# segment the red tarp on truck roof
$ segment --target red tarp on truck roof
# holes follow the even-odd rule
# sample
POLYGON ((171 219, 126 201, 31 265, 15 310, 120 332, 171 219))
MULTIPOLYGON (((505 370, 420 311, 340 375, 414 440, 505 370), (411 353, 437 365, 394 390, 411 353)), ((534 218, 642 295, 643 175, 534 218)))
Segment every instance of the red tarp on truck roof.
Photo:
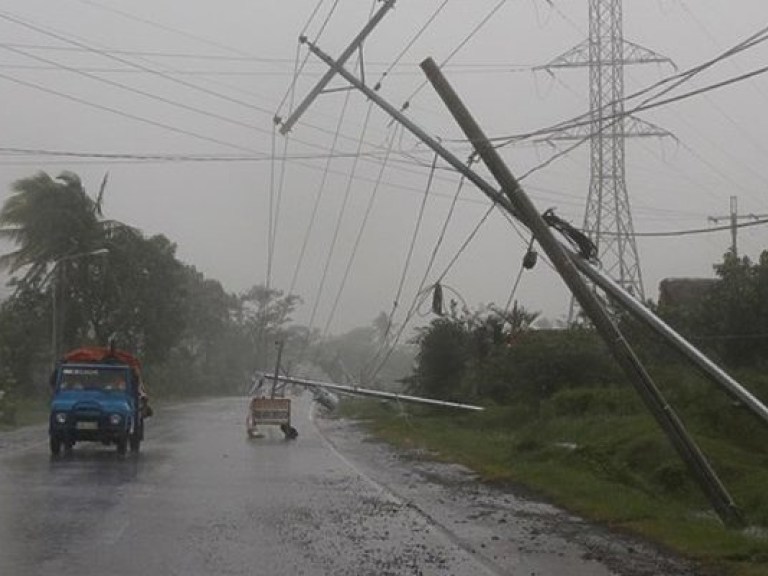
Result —
POLYGON ((62 358, 62 362, 78 363, 76 362, 91 363, 108 363, 117 361, 130 366, 140 372, 140 362, 136 357, 126 351, 104 347, 82 347, 66 353, 62 358))
POLYGON ((82 347, 65 353, 62 358, 62 363, 100 363, 107 364, 116 362, 130 366, 135 372, 138 378, 139 384, 139 394, 146 401, 148 397, 147 391, 141 376, 140 362, 136 357, 125 351, 117 349, 104 347, 82 347))

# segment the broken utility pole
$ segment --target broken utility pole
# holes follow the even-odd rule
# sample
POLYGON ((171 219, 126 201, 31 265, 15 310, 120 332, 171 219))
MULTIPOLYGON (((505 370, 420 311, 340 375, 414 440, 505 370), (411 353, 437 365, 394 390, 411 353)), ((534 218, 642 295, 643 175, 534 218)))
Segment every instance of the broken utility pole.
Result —
MULTIPOLYGON (((340 66, 343 66, 356 50, 360 49, 365 40, 390 9, 394 8, 395 0, 386 0, 383 6, 378 10, 361 31, 339 57, 338 61, 340 66)), ((300 117, 317 97, 324 92, 326 87, 330 82, 336 73, 334 69, 330 68, 326 74, 321 78, 310 93, 299 105, 295 110, 282 124, 280 128, 280 133, 285 135, 289 132, 300 117)), ((301 36, 299 42, 307 42, 307 37, 301 36)), ((275 118, 276 123, 281 123, 280 117, 275 118)))
MULTIPOLYGON (((689 359, 704 375, 738 399, 768 425, 768 408, 746 389, 643 305, 632 295, 585 259, 565 246, 561 246, 566 252, 573 263, 580 271, 635 317, 663 337, 665 341, 689 359)), ((505 196, 418 126, 380 96, 376 91, 369 87, 311 42, 304 41, 313 53, 364 95, 438 154, 449 164, 474 184, 499 207, 511 213, 527 227, 527 223, 505 196)))
MULTIPOLYGON (((692 472, 723 522, 730 526, 739 526, 742 522, 739 512, 726 490, 697 446, 688 435, 682 423, 651 380, 618 329, 608 316, 607 332, 612 340, 608 344, 619 352, 617 359, 627 371, 641 396, 659 422, 659 424, 692 472)), ((643 322, 689 359, 711 380, 739 399, 766 423, 768 423, 768 409, 759 400, 640 303, 630 294, 588 261, 588 255, 576 252, 550 236, 571 264, 570 268, 573 272, 577 269, 637 318, 643 322)), ((506 211, 530 228, 528 219, 520 210, 520 206, 485 180, 378 94, 345 68, 343 64, 326 54, 303 36, 300 41, 329 66, 331 76, 338 74, 428 146, 487 195, 498 208, 506 211)), ((314 89, 296 109, 304 112, 322 90, 314 89)), ((295 124, 300 114, 296 113, 289 119, 295 124)), ((583 284, 583 280, 575 273, 576 278, 583 284)), ((607 313, 596 301, 603 314, 607 313)), ((589 297, 596 298, 592 292, 589 297)))

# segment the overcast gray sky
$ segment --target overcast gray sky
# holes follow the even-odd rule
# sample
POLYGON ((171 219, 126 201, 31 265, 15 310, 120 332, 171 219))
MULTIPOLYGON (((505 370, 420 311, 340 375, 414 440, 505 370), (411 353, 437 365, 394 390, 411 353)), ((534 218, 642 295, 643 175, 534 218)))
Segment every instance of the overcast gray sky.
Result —
MULTIPOLYGON (((0 155, 0 202, 8 196, 10 182, 38 171, 77 171, 93 193, 106 170, 110 172, 105 213, 151 233, 163 233, 179 245, 179 257, 236 292, 265 281, 270 206, 279 202, 272 285, 299 293, 306 302, 296 319, 336 332, 364 323, 392 307, 429 177, 431 156, 411 135, 397 133, 388 163, 383 161, 394 128, 379 110, 372 111, 358 163, 353 159, 369 105, 358 93, 337 92, 321 96, 291 133, 285 166, 269 159, 283 150, 285 139, 273 131, 272 115, 287 113, 300 33, 305 30, 327 52, 337 55, 365 22, 373 2, 361 0, 226 0, 219 2, 168 0, 6 0, 0 4, 0 155), (329 317, 369 200, 377 193, 336 316, 329 317), (93 158, 92 153, 205 157, 194 162, 93 158), (9 148, 83 153, 82 158, 10 153, 9 148), (352 171, 355 175, 332 253, 334 234, 352 171), (326 170, 328 151, 339 153, 326 170), (308 229, 315 202, 318 207, 313 227, 308 229)), ((384 79, 380 93, 397 107, 409 100, 408 116, 464 158, 468 152, 455 125, 419 72, 417 63, 428 56, 444 62, 465 40, 444 71, 490 136, 534 130, 588 111, 587 69, 560 71, 557 76, 531 71, 584 40, 588 29, 586 0, 507 0, 476 35, 470 32, 499 4, 499 0, 451 0, 384 79)), ((627 142, 627 175, 636 231, 653 232, 708 227, 707 217, 728 214, 730 195, 738 196, 740 213, 768 214, 768 76, 761 76, 644 114, 643 118, 669 130, 676 138, 635 140, 627 142)), ((681 71, 712 57, 768 24, 768 4, 763 0, 624 0, 625 38, 672 58, 681 71)), ((493 214, 444 280, 470 304, 507 301, 525 249, 523 240, 502 217, 493 214)), ((665 277, 708 276, 731 242, 727 231, 716 234, 638 240, 646 293, 655 300, 658 282, 665 277)), ((524 184, 539 209, 556 207, 560 215, 580 226, 588 188, 588 150, 585 146, 529 177, 524 184)), ((444 0, 400 0, 365 45, 365 75, 372 84, 392 64, 444 0)), ((441 163, 432 183, 395 321, 399 321, 415 294, 457 188, 458 178, 441 163)), ((428 281, 432 282, 446 267, 489 205, 478 190, 465 186, 428 281)), ((568 297, 561 281, 546 265, 524 274, 516 298, 525 306, 555 319, 567 313, 568 297)), ((765 66, 768 46, 762 43, 685 84, 675 95, 765 66)), ((547 145, 507 147, 503 154, 516 174, 523 173, 558 151, 547 145)), ((628 94, 673 73, 671 66, 653 64, 626 68, 628 94)), ((739 231, 740 252, 755 259, 766 244, 766 229, 758 226, 739 231)), ((311 56, 297 78, 295 98, 302 98, 325 68, 311 56)))

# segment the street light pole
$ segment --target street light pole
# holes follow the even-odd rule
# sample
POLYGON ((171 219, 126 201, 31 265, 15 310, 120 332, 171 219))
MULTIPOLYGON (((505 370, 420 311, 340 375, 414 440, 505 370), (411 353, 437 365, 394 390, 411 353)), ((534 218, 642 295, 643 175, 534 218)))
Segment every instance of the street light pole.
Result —
POLYGON ((63 318, 61 323, 58 322, 57 297, 57 293, 60 288, 61 282, 59 265, 64 262, 92 256, 103 255, 110 251, 106 248, 102 248, 91 251, 79 253, 66 256, 54 261, 50 274, 51 280, 52 306, 52 320, 51 347, 52 365, 55 366, 58 356, 58 332, 61 331, 63 324, 63 318))

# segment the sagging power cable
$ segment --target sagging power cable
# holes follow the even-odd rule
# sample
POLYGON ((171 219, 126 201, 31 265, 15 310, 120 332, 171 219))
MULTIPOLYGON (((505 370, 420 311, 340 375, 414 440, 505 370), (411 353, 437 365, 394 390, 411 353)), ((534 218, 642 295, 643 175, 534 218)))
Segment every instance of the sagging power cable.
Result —
MULTIPOLYGON (((509 0, 500 0, 459 44, 440 64, 441 68, 447 64, 457 53, 461 51, 472 38, 477 35, 480 31, 503 6, 509 0)), ((425 79, 419 85, 406 99, 401 107, 401 111, 405 110, 410 106, 410 102, 421 92, 428 83, 425 79)))
POLYGON ((384 174, 389 164, 389 158, 393 148, 397 135, 398 127, 393 127, 391 133, 386 151, 386 155, 381 165, 370 196, 365 209, 362 221, 360 225, 339 287, 331 310, 323 330, 323 336, 327 335, 334 319, 340 301, 352 268, 355 262, 359 247, 377 196, 382 183, 384 174))
MULTIPOLYGON (((289 294, 293 294, 300 270, 302 266, 310 236, 315 224, 320 203, 324 194, 331 164, 333 159, 329 157, 324 170, 317 190, 309 223, 305 233, 297 263, 290 284, 289 294)), ((339 137, 351 96, 351 92, 347 91, 345 95, 340 115, 337 124, 335 133, 330 148, 331 152, 335 152, 339 137)))
POLYGON ((393 324, 395 314, 399 306, 405 282, 412 258, 418 236, 420 230, 427 201, 431 191, 433 180, 438 159, 438 154, 435 152, 427 183, 422 199, 406 257, 391 310, 388 316, 387 323, 384 336, 382 338, 382 346, 379 351, 371 360, 367 365, 370 366, 375 364, 388 340, 393 324))
POLYGON ((401 51, 394 60, 381 75, 381 76, 374 86, 374 90, 378 91, 385 79, 400 62, 416 42, 424 33, 446 6, 449 0, 443 0, 442 2, 401 51))
MULTIPOLYGON (((347 182, 341 206, 338 213, 331 242, 329 246, 316 298, 312 310, 308 326, 310 331, 314 326, 314 322, 320 301, 322 297, 331 263, 334 255, 342 223, 345 215, 358 167, 360 156, 356 156, 353 162, 347 182)), ((369 101, 369 105, 366 114, 358 145, 358 153, 361 151, 366 133, 373 110, 373 103, 369 101)))

